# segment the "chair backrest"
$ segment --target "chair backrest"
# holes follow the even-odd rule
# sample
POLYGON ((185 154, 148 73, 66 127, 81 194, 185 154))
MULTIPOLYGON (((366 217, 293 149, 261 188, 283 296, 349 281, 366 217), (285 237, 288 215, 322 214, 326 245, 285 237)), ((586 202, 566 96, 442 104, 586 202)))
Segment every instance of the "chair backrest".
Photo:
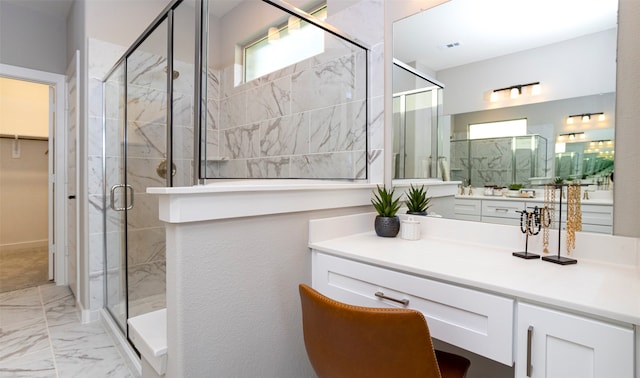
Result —
POLYGON ((426 320, 420 312, 408 309, 374 308, 348 305, 328 298, 305 284, 299 286, 302 309, 304 340, 308 356, 313 367, 318 376, 335 378, 346 377, 416 377, 437 378, 441 377, 426 320))

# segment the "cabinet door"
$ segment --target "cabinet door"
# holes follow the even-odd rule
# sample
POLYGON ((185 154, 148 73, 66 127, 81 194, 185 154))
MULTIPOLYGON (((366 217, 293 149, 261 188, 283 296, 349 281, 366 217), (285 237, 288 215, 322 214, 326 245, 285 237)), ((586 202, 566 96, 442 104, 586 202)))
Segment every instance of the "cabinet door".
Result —
POLYGON ((516 377, 549 378, 584 378, 633 377, 634 357, 634 338, 632 329, 558 311, 527 304, 519 303, 517 307, 517 332, 516 377))

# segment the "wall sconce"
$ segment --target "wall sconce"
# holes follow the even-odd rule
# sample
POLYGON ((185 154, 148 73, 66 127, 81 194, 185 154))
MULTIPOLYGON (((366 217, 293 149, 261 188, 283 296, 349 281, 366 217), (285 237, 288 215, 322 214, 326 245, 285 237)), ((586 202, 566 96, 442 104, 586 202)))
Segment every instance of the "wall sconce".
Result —
POLYGON ((534 83, 520 84, 511 86, 503 88, 493 90, 490 96, 490 101, 493 102, 498 101, 500 94, 500 92, 505 91, 509 91, 509 95, 512 100, 518 97, 523 94, 523 88, 531 86, 531 95, 539 95, 541 90, 540 87, 540 82, 532 82, 534 83))
POLYGON ((582 121, 582 123, 586 123, 591 121, 591 116, 598 116, 598 121, 604 121, 606 118, 604 113, 603 112, 599 112, 597 113, 588 113, 571 115, 567 117, 566 123, 569 124, 573 124, 574 122, 574 118, 580 118, 582 121))
POLYGON ((558 139, 560 141, 574 142, 577 138, 581 140, 585 139, 585 135, 584 132, 576 132, 578 133, 573 133, 559 134, 558 139))

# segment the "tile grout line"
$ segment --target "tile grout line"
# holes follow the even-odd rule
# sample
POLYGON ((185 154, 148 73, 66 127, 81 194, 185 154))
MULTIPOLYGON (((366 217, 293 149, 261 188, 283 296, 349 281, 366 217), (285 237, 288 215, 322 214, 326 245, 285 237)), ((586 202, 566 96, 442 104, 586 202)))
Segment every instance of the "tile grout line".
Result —
POLYGON ((56 377, 59 378, 59 372, 57 367, 57 363, 54 351, 51 334, 50 330, 47 316, 44 304, 43 294, 41 289, 42 285, 38 287, 38 291, 40 299, 41 307, 43 312, 45 323, 46 330, 50 347, 50 350, 52 358, 53 365, 56 377))

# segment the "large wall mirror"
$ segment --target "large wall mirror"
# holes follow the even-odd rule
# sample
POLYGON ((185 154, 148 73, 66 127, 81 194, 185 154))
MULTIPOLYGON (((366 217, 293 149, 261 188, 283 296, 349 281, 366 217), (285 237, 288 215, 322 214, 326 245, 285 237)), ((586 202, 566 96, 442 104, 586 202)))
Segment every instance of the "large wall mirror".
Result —
MULTIPOLYGON (((437 132, 422 133, 431 138, 411 143, 439 146, 426 161, 437 160, 446 164, 432 164, 429 170, 414 170, 429 177, 448 178, 476 187, 522 184, 525 188, 558 177, 594 184, 593 190, 610 190, 615 152, 614 127, 617 24, 617 0, 586 2, 575 0, 452 0, 393 23, 393 58, 411 67, 444 87, 437 117, 437 132), (524 128, 507 127, 496 134, 470 134, 470 128, 497 130, 492 124, 515 120, 524 122, 524 128)), ((394 130, 394 148, 405 141, 395 140, 397 134, 394 130)), ((397 91, 394 74, 394 98, 397 91)), ((394 119, 402 117, 394 110, 394 119)), ((428 131, 434 126, 424 123, 428 131)), ((402 93, 411 90, 403 86, 402 93)), ((413 178, 425 178, 417 173, 413 178)))

